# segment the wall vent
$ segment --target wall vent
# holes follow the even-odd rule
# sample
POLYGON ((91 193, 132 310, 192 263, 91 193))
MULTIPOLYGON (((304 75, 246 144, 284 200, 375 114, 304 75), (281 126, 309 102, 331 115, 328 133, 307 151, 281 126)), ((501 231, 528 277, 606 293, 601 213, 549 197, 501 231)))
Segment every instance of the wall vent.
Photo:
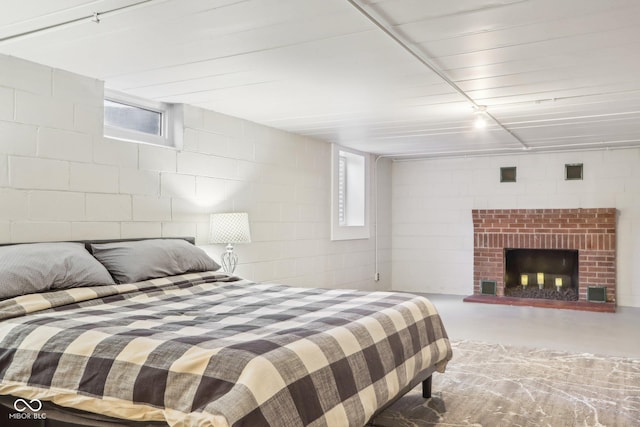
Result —
POLYGON ((582 180, 583 178, 583 164, 565 164, 565 179, 568 180, 582 180))
POLYGON ((592 302, 606 303, 606 287, 602 286, 591 286, 587 288, 587 301, 592 302))
POLYGON ((500 170, 500 182, 504 183, 507 182, 516 182, 516 167, 501 167, 500 170))
POLYGON ((484 295, 496 295, 496 281, 486 280, 482 280, 481 283, 481 294, 484 295))

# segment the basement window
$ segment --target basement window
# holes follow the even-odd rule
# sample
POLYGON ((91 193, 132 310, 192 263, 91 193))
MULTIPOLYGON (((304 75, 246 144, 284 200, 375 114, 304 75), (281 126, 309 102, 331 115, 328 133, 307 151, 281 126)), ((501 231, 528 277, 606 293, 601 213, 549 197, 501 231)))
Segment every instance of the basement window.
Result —
POLYGON ((104 135, 110 138, 132 142, 156 145, 168 147, 181 148, 182 138, 182 112, 179 105, 148 100, 113 91, 105 91, 104 106, 104 135))
POLYGON ((332 224, 331 235, 332 240, 364 239, 369 237, 369 220, 368 216, 369 196, 369 188, 368 184, 369 176, 369 166, 368 157, 363 153, 333 145, 332 150, 332 211, 331 220, 332 224))

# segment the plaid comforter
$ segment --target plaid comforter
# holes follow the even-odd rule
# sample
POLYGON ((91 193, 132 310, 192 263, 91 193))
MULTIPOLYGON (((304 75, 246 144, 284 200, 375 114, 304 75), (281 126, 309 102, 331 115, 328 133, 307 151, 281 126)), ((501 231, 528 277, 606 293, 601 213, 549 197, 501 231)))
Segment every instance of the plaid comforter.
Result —
POLYGON ((212 272, 175 276, 132 284, 73 289, 44 294, 27 295, 0 302, 0 389, 0 393, 31 399, 48 400, 63 406, 134 420, 166 420, 171 426, 363 426, 376 410, 395 397, 421 370, 434 366, 443 371, 452 351, 438 314, 426 298, 398 293, 298 288, 272 284, 258 284, 212 272))

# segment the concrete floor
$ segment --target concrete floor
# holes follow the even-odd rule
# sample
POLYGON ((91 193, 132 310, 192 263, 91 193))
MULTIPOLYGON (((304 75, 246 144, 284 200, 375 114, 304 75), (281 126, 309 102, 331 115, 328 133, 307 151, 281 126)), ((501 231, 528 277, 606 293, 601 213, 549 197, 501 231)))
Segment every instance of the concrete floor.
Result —
POLYGON ((605 313, 558 309, 541 308, 462 302, 463 296, 425 294, 434 303, 440 314, 450 339, 455 340, 472 340, 509 345, 551 349, 573 352, 625 357, 640 358, 640 308, 618 307, 616 313, 605 313))

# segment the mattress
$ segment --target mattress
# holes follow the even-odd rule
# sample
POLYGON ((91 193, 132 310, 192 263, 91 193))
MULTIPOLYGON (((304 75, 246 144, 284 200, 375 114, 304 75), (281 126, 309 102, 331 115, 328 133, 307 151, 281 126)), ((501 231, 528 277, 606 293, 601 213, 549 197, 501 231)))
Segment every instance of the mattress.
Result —
POLYGON ((0 394, 51 402, 61 406, 133 421, 163 421, 172 426, 321 426, 364 425, 374 413, 397 397, 420 373, 433 368, 443 373, 452 353, 441 318, 429 300, 412 294, 300 288, 268 283, 258 283, 211 271, 158 278, 137 283, 75 288, 20 296, 0 302, 0 394))

